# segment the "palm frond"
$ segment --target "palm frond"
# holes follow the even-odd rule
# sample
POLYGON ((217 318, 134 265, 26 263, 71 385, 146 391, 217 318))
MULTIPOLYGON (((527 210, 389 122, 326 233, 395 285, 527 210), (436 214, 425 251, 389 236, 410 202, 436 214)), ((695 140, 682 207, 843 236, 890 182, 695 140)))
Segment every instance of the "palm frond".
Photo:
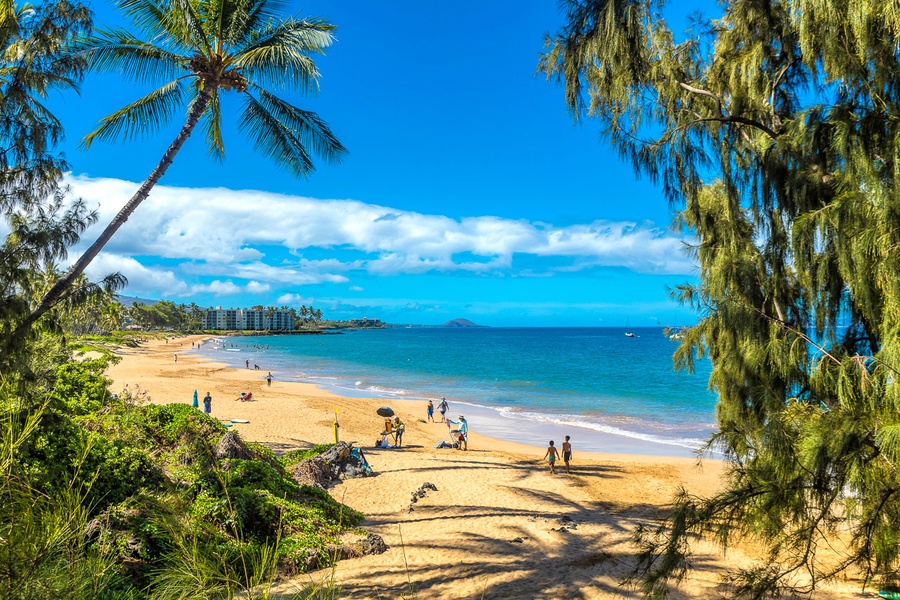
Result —
POLYGON ((332 34, 333 26, 320 20, 288 20, 270 25, 261 30, 253 33, 242 48, 236 52, 234 64, 242 69, 246 77, 262 85, 274 84, 281 88, 288 88, 303 91, 317 90, 316 80, 320 75, 308 53, 320 53, 335 40, 332 34))
POLYGON ((208 105, 204 113, 201 121, 201 125, 208 143, 208 150, 210 155, 218 161, 223 161, 225 157, 224 150, 224 143, 222 138, 221 123, 221 109, 218 91, 214 91, 209 100, 208 105))
POLYGON ((158 128, 168 122, 172 115, 184 103, 182 79, 178 79, 161 87, 140 99, 126 106, 101 120, 101 126, 83 138, 82 145, 87 149, 95 139, 114 140, 121 135, 126 139, 137 137, 158 128))
POLYGON ((240 129, 253 141, 255 148, 263 154, 273 159, 276 163, 284 166, 297 176, 305 176, 314 171, 314 165, 310 155, 292 129, 288 127, 277 118, 249 93, 244 95, 245 99, 245 105, 239 125, 240 129))
POLYGON ((78 45, 76 51, 85 55, 89 61, 89 67, 94 70, 116 71, 140 83, 171 79, 184 73, 187 59, 181 55, 141 40, 125 30, 99 30, 90 38, 78 45))
POLYGON ((169 11, 170 19, 168 23, 169 27, 166 31, 169 35, 178 39, 187 46, 191 46, 209 56, 215 52, 210 43, 210 39, 204 29, 205 18, 196 11, 202 3, 198 3, 191 0, 172 0, 169 11))
POLYGON ((170 28, 170 14, 164 6, 153 0, 118 0, 117 5, 135 26, 147 34, 149 39, 164 39, 167 35, 170 28))
POLYGON ((239 46, 244 43, 251 32, 265 26, 266 22, 277 16, 273 6, 281 3, 270 0, 244 0, 236 2, 227 21, 227 27, 223 27, 220 31, 220 39, 223 43, 233 46, 239 46))
POLYGON ((281 99, 262 88, 257 86, 253 88, 259 93, 259 101, 263 108, 293 133, 303 146, 328 161, 339 162, 341 158, 347 151, 334 134, 327 123, 314 112, 301 109, 281 99))

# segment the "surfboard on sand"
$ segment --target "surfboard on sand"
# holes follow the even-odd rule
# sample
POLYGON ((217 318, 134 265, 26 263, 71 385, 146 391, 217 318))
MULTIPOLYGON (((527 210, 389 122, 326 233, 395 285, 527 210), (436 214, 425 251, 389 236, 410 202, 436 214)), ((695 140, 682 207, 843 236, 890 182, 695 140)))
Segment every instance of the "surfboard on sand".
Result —
POLYGON ((245 424, 250 422, 249 420, 241 419, 231 419, 231 423, 245 424))

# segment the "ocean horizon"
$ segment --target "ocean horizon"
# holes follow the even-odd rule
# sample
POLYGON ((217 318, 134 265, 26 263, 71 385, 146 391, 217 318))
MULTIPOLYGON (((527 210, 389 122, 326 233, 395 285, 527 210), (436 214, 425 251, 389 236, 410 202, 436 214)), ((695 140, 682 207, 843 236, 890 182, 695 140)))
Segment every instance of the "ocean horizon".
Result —
POLYGON ((426 401, 447 397, 453 418, 464 411, 474 433, 541 447, 551 440, 570 434, 577 450, 684 456, 693 455, 715 430, 715 395, 707 388, 710 371, 709 361, 698 361, 694 373, 674 370, 672 355, 678 343, 666 337, 661 327, 627 329, 636 335, 628 338, 624 327, 566 328, 493 328, 394 327, 342 331, 334 334, 219 337, 220 343, 205 343, 196 353, 237 368, 259 366, 261 378, 271 371, 278 380, 309 383, 343 396, 422 401, 421 418, 425 418, 426 401))

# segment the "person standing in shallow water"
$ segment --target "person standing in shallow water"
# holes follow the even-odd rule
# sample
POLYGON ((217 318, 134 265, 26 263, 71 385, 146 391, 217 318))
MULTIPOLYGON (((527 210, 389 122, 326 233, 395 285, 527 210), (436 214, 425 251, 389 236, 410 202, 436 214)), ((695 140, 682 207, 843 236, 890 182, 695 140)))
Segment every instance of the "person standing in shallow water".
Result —
POLYGON ((572 447, 570 441, 570 436, 566 435, 564 443, 562 445, 562 456, 564 461, 566 473, 570 473, 570 465, 569 465, 572 455, 572 447))

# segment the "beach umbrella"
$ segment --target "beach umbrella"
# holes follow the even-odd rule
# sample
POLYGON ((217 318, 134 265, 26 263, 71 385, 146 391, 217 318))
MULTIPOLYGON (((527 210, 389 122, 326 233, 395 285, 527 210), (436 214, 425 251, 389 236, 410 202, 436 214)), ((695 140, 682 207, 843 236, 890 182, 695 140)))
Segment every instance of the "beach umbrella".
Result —
POLYGON ((394 411, 389 407, 383 406, 378 408, 376 412, 379 416, 387 418, 394 416, 394 411))
POLYGON ((198 394, 197 390, 194 390, 193 393, 192 406, 196 408, 200 407, 199 406, 198 401, 198 394))

